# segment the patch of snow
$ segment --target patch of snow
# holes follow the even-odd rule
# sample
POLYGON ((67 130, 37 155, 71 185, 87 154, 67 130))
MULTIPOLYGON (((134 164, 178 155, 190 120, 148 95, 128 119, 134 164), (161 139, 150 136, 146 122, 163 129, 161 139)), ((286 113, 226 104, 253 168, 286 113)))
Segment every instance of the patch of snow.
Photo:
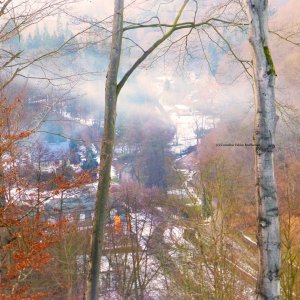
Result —
POLYGON ((91 151, 95 154, 99 153, 98 152, 96 147, 93 143, 91 146, 91 151))
POLYGON ((190 109, 188 106, 184 105, 177 104, 176 103, 175 108, 180 110, 189 111, 190 109))
POLYGON ((184 238, 183 239, 184 228, 180 227, 173 227, 165 230, 164 235, 164 241, 171 244, 177 243, 181 244, 185 244, 186 242, 184 238))
POLYGON ((112 166, 111 169, 111 178, 118 178, 118 176, 115 168, 112 166))
POLYGON ((171 190, 167 191, 167 194, 170 195, 174 195, 178 196, 187 197, 188 195, 187 191, 184 189, 173 189, 175 190, 171 190))
POLYGON ((101 272, 106 272, 110 271, 110 264, 108 258, 106 256, 102 256, 101 258, 100 267, 101 272))
POLYGON ((153 232, 154 228, 153 220, 151 220, 151 216, 147 215, 143 213, 132 213, 131 215, 131 219, 132 231, 138 235, 141 239, 141 246, 145 246, 143 245, 143 241, 146 241, 153 232))
POLYGON ((63 113, 62 111, 62 116, 67 119, 79 122, 80 124, 88 126, 93 126, 95 123, 95 119, 89 118, 91 119, 84 119, 76 117, 75 118, 71 116, 71 114, 64 111, 63 113))

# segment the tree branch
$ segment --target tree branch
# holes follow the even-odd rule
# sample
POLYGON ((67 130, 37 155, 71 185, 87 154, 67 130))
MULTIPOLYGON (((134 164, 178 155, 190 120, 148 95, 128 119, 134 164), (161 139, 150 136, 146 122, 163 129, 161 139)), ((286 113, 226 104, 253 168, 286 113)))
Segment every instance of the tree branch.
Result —
POLYGON ((185 0, 174 21, 173 25, 169 31, 163 35, 163 37, 158 40, 146 51, 140 57, 133 65, 125 74, 118 84, 117 87, 117 94, 119 94, 119 93, 126 82, 130 76, 134 71, 151 53, 161 44, 167 39, 174 33, 174 31, 178 29, 177 25, 180 18, 189 0, 185 0))

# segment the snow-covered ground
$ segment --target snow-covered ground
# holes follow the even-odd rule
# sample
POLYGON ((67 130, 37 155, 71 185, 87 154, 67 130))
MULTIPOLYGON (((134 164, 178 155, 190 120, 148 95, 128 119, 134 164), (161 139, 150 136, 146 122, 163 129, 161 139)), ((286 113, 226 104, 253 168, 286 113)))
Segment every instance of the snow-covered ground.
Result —
POLYGON ((214 127, 214 120, 210 116, 202 115, 197 112, 193 111, 190 107, 183 105, 178 104, 173 106, 167 105, 161 102, 159 103, 168 114, 176 130, 176 133, 172 145, 171 150, 176 154, 180 154, 186 150, 190 147, 197 145, 197 130, 203 129, 207 130, 214 127))
POLYGON ((131 213, 131 217, 132 231, 138 235, 139 239, 140 246, 145 249, 148 240, 152 233, 153 233, 155 226, 153 223, 152 217, 151 215, 139 212, 131 213))
POLYGON ((78 118, 78 117, 76 118, 72 117, 71 114, 64 111, 63 110, 62 115, 63 117, 67 119, 76 121, 83 125, 90 126, 91 126, 95 124, 95 119, 89 118, 91 119, 86 119, 78 118))

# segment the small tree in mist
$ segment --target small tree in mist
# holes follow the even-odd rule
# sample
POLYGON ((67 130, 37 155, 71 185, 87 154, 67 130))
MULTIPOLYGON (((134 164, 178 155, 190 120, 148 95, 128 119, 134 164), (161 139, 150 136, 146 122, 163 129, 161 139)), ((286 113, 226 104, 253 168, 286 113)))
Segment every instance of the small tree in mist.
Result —
POLYGON ((162 189, 165 189, 167 185, 167 180, 171 171, 169 161, 172 161, 172 155, 170 151, 170 143, 173 137, 173 131, 170 127, 169 123, 161 119, 161 116, 154 112, 151 112, 152 108, 152 105, 141 106, 142 112, 129 113, 119 125, 117 129, 117 146, 124 148, 120 157, 120 161, 126 162, 126 170, 131 171, 133 179, 148 187, 156 186, 162 189))

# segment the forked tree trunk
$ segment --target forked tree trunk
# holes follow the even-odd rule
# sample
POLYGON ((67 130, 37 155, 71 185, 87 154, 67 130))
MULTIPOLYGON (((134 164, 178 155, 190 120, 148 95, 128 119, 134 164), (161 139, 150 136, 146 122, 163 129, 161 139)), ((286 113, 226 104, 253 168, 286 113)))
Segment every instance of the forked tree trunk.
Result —
POLYGON ((99 286, 100 264, 104 242, 104 230, 107 216, 106 212, 108 200, 110 183, 111 169, 115 132, 116 109, 117 99, 117 79, 121 53, 123 29, 123 20, 124 0, 115 0, 113 22, 112 41, 109 67, 106 79, 105 94, 105 109, 104 130, 101 148, 98 187, 96 198, 96 204, 93 225, 91 248, 91 253, 90 257, 86 291, 86 296, 88 300, 98 300, 99 286))
POLYGON ((115 135, 115 126, 117 98, 119 93, 131 75, 138 66, 158 47, 166 40, 177 30, 185 27, 177 26, 179 20, 189 0, 184 0, 183 3, 176 16, 173 24, 169 30, 159 39, 152 44, 135 62, 132 66, 124 75, 121 80, 117 84, 118 70, 120 61, 122 42, 123 30, 123 22, 124 0, 115 0, 112 36, 112 41, 109 67, 106 80, 105 93, 105 108, 104 129, 100 157, 100 164, 98 186, 92 236, 91 251, 86 290, 86 299, 91 300, 98 299, 99 287, 100 263, 104 242, 104 231, 106 220, 106 212, 109 193, 110 180, 110 175, 115 135))
POLYGON ((275 133, 277 118, 276 112, 274 87, 276 75, 268 43, 268 0, 246 0, 248 11, 248 15, 250 26, 250 43, 253 49, 254 77, 255 109, 256 114, 254 139, 256 144, 255 161, 256 183, 256 194, 258 206, 258 242, 260 257, 259 271, 257 285, 257 291, 258 299, 270 299, 274 300, 280 298, 280 279, 279 274, 281 266, 280 236, 276 182, 274 174, 274 163, 273 154, 275 146, 275 133))

